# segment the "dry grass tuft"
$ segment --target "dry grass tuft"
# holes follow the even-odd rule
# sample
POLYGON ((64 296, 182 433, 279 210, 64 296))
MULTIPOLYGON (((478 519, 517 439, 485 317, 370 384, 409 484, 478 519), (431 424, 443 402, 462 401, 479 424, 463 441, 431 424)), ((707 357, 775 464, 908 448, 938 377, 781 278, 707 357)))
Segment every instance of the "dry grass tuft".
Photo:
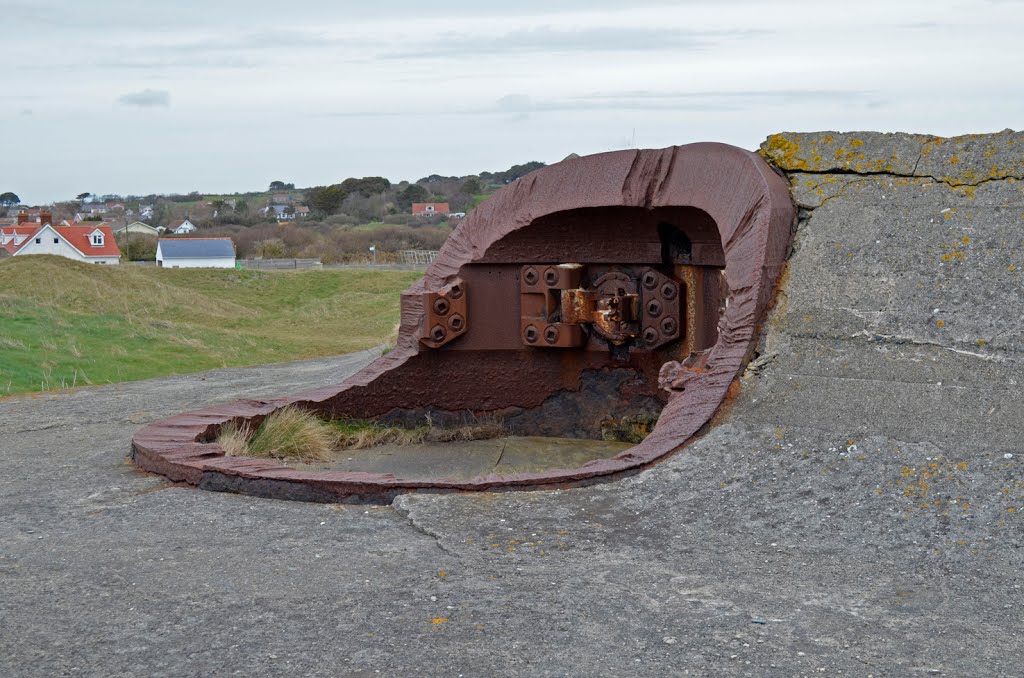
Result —
POLYGON ((294 406, 288 406, 269 415, 255 432, 250 435, 247 427, 238 428, 230 424, 224 427, 218 437, 218 442, 227 454, 239 456, 264 457, 287 459, 325 461, 330 459, 336 438, 336 434, 332 427, 310 412, 294 406))
POLYGON ((230 422, 221 428, 216 441, 224 451, 225 455, 232 456, 248 456, 248 441, 252 433, 246 425, 239 426, 233 422, 230 422))
POLYGON ((430 442, 448 442, 493 439, 507 434, 505 427, 497 420, 479 420, 456 427, 445 427, 435 426, 429 418, 426 425, 410 428, 383 425, 373 422, 354 420, 347 420, 332 422, 337 431, 337 448, 342 449, 361 449, 387 444, 406 446, 430 442))

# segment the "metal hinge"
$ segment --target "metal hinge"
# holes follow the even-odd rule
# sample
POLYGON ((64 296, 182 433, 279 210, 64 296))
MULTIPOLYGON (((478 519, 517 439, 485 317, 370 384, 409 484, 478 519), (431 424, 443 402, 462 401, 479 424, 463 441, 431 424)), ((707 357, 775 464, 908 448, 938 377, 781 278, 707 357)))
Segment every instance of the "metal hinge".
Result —
POLYGON ((553 266, 527 265, 520 270, 521 332, 523 342, 528 346, 577 347, 587 343, 586 327, 615 346, 630 343, 640 348, 653 349, 679 338, 681 330, 681 296, 679 283, 651 268, 641 269, 638 279, 619 271, 607 272, 584 286, 586 270, 581 264, 562 264, 553 266))

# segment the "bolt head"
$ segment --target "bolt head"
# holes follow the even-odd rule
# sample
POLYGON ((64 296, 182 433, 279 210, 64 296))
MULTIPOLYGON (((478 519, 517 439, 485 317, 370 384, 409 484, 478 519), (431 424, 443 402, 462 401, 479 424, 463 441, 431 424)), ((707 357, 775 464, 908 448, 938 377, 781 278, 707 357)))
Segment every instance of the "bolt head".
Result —
POLYGON ((544 335, 545 341, 549 344, 554 344, 558 341, 560 333, 558 328, 554 326, 549 326, 545 330, 544 335))
POLYGON ((448 319, 447 324, 450 329, 455 332, 459 332, 464 328, 465 322, 464 318, 459 313, 455 313, 448 319))
POLYGON ((678 291, 676 285, 670 282, 666 282, 668 283, 663 284, 660 291, 662 296, 666 299, 674 299, 677 295, 678 291))
POLYGON ((550 267, 545 270, 544 274, 544 278, 545 282, 548 286, 554 286, 558 281, 559 277, 558 273, 555 268, 550 267))
POLYGON ((642 336, 643 339, 646 344, 651 345, 655 344, 659 338, 659 333, 654 327, 648 327, 644 329, 642 336))
POLYGON ((661 322, 661 331, 667 335, 673 335, 676 331, 677 327, 677 323, 674 319, 670 317, 665 317, 661 322))
POLYGON ((641 278, 641 282, 644 287, 648 289, 652 289, 656 286, 658 278, 657 274, 652 271, 646 271, 641 278))
POLYGON ((442 316, 447 314, 450 310, 450 304, 447 299, 440 297, 434 300, 433 309, 435 313, 442 316))
POLYGON ((433 327, 430 332, 431 338, 436 342, 440 342, 444 340, 447 336, 447 332, 444 327, 438 324, 433 327))
POLYGON ((530 267, 524 270, 523 277, 524 281, 529 285, 533 285, 537 283, 539 279, 539 275, 535 268, 530 267))
POLYGON ((661 315, 663 309, 661 304, 657 299, 653 299, 648 302, 647 307, 647 311, 649 315, 653 317, 657 317, 661 315))
POLYGON ((539 333, 536 327, 532 325, 530 325, 525 328, 524 333, 524 339, 529 343, 535 343, 539 337, 539 333))
POLYGON ((449 292, 449 297, 452 299, 457 299, 461 298, 464 292, 464 288, 459 284, 457 284, 452 286, 449 292))

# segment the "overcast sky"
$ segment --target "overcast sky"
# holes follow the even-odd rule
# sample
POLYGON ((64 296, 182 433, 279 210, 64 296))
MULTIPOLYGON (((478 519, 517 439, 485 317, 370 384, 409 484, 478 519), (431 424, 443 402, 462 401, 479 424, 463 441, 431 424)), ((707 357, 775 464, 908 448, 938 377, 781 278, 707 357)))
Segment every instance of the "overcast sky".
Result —
POLYGON ((480 2, 457 1, 223 0, 0 0, 0 139, 0 192, 12 190, 29 204, 65 199, 78 193, 228 192, 264 189, 275 178, 307 187, 365 175, 414 180, 431 173, 463 175, 533 160, 554 162, 569 154, 714 140, 754 148, 771 132, 862 129, 916 131, 947 135, 1024 127, 1024 2, 1013 0, 866 0, 835 2, 816 0, 637 0, 636 6, 617 0, 480 2))

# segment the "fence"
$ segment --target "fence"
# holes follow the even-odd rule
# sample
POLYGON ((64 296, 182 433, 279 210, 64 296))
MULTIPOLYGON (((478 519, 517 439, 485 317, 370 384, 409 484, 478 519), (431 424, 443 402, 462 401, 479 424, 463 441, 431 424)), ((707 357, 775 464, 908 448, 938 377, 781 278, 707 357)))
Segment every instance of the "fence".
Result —
POLYGON ((237 261, 241 268, 265 270, 301 270, 318 269, 322 268, 322 262, 318 259, 296 259, 242 259, 237 261))
POLYGON ((399 253, 399 260, 401 264, 416 266, 427 266, 433 263, 438 254, 438 251, 430 250, 401 250, 399 253))

